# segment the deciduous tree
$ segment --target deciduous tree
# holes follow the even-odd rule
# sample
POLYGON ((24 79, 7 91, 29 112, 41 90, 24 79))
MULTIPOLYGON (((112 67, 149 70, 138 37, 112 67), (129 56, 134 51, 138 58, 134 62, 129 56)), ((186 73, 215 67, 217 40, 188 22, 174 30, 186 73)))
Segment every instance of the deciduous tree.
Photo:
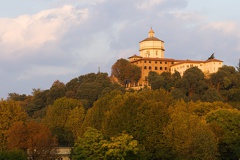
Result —
POLYGON ((209 113, 206 117, 207 122, 211 124, 213 126, 220 128, 221 132, 220 131, 221 134, 218 133, 216 129, 212 129, 216 132, 216 135, 218 135, 219 141, 219 146, 218 146, 221 157, 222 160, 231 160, 238 159, 240 156, 240 128, 239 130, 240 124, 240 111, 235 109, 220 109, 209 113))
POLYGON ((32 121, 25 123, 21 122, 17 122, 9 129, 8 134, 8 148, 11 149, 22 149, 27 152, 29 157, 34 160, 41 159, 49 159, 55 156, 56 152, 54 148, 55 146, 56 148, 57 144, 56 138, 53 137, 50 130, 45 125, 41 124, 32 121))
POLYGON ((141 74, 141 69, 135 65, 131 64, 128 60, 124 59, 119 59, 118 61, 113 64, 112 68, 111 75, 117 78, 119 83, 123 85, 127 85, 125 84, 130 83, 132 84, 137 83, 140 78, 141 74))
POLYGON ((7 136, 7 132, 12 125, 16 122, 21 121, 26 121, 27 117, 27 115, 23 109, 21 107, 18 102, 11 100, 10 101, 0 100, 0 151, 2 151, 6 149, 7 143, 6 145, 7 136))

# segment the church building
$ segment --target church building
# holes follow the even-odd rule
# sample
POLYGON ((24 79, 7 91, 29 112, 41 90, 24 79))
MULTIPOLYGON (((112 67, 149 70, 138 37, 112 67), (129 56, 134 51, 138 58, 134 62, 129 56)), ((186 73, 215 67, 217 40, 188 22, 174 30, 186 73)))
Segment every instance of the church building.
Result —
POLYGON ((139 50, 140 55, 134 55, 128 58, 131 63, 141 68, 142 74, 137 86, 147 86, 148 82, 147 78, 150 71, 152 71, 156 72, 160 74, 163 72, 169 72, 173 74, 176 71, 178 71, 182 77, 183 74, 188 68, 193 67, 197 67, 202 70, 206 77, 207 75, 217 72, 220 67, 222 67, 223 61, 214 58, 214 56, 213 56, 207 60, 177 60, 170 58, 165 58, 165 53, 164 41, 159 39, 154 36, 154 32, 151 27, 147 38, 139 42, 140 47, 139 50))

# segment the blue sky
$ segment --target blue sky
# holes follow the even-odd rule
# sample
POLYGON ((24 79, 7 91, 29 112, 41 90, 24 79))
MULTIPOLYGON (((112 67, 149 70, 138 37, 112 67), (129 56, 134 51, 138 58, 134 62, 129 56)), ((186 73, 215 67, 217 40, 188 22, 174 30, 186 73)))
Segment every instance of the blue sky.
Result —
POLYGON ((223 60, 226 65, 236 66, 240 57, 240 24, 239 11, 240 1, 236 0, 227 1, 223 0, 124 0, 29 0, 1 0, 0 11, 0 97, 6 98, 8 93, 31 94, 32 88, 49 89, 55 80, 59 80, 65 83, 74 78, 87 73, 98 71, 99 66, 102 72, 106 72, 110 74, 111 66, 120 58, 126 58, 134 54, 138 54, 139 41, 145 39, 151 26, 155 32, 155 36, 165 41, 165 58, 201 60, 206 59, 214 52, 217 59, 223 60))

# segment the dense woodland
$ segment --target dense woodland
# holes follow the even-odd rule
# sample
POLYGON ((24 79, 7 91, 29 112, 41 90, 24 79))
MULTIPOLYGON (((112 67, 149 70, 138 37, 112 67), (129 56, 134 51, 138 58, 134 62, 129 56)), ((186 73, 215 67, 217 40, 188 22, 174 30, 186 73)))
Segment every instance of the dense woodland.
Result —
POLYGON ((71 159, 75 160, 112 159, 171 160, 238 160, 240 156, 240 67, 224 66, 217 72, 207 77, 195 66, 187 70, 182 77, 177 71, 172 75, 166 71, 159 75, 155 72, 150 72, 148 78, 151 88, 146 87, 137 91, 124 88, 126 83, 135 83, 140 77, 141 71, 124 59, 119 59, 112 67, 112 75, 110 76, 106 73, 91 73, 74 78, 65 84, 57 79, 48 90, 34 89, 31 95, 9 93, 9 98, 0 100, 0 159, 19 159, 25 160, 27 149, 32 160, 56 158, 55 146, 73 146, 71 159))

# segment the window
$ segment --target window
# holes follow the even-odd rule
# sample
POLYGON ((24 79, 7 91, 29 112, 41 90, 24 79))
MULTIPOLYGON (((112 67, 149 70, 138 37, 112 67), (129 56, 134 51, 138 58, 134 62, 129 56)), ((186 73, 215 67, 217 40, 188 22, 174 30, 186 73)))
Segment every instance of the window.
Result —
POLYGON ((146 61, 143 62, 146 63, 146 61))
POLYGON ((155 70, 157 70, 157 67, 155 67, 155 70))
POLYGON ((151 63, 151 61, 148 62, 151 63))
POLYGON ((160 63, 161 64, 162 64, 161 60, 160 63))
POLYGON ((167 70, 167 67, 165 67, 165 70, 167 70))
POLYGON ((162 67, 160 67, 160 70, 162 70, 162 67))
POLYGON ((144 69, 147 69, 146 65, 145 67, 144 65, 144 69))
POLYGON ((151 70, 151 66, 149 66, 149 70, 151 70))
POLYGON ((164 63, 167 64, 167 62, 164 63))
POLYGON ((155 64, 157 64, 157 61, 155 61, 155 64))

